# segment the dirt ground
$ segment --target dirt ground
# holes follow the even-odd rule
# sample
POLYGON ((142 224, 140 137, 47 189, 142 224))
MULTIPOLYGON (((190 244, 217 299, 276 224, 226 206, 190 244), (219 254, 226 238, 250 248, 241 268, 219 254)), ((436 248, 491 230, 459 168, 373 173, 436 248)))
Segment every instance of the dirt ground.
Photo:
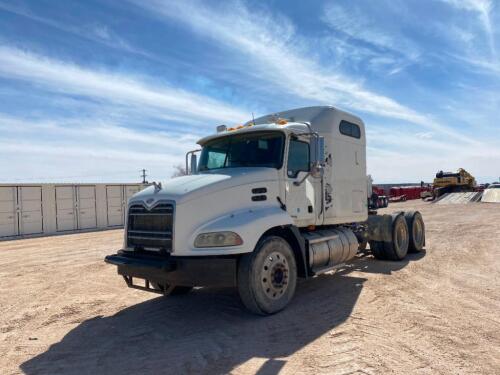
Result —
POLYGON ((420 202, 406 202, 391 205, 385 212, 417 207, 422 213, 427 227, 427 250, 402 262, 376 261, 368 254, 360 256, 342 270, 300 283, 293 303, 284 312, 268 317, 257 317, 246 312, 233 289, 198 289, 189 295, 167 298, 127 288, 114 267, 103 262, 103 257, 121 247, 122 234, 120 230, 0 242, 0 374, 182 374, 186 373, 283 374, 474 374, 500 374, 500 204, 439 205, 420 202))

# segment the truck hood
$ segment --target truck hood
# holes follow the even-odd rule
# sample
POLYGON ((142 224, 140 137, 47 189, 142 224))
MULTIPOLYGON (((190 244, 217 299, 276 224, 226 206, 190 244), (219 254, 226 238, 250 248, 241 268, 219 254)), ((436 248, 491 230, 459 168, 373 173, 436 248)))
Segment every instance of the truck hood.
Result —
POLYGON ((149 206, 153 206, 157 200, 173 200, 179 204, 199 197, 205 195, 242 185, 259 182, 274 181, 278 178, 278 173, 276 169, 270 168, 254 168, 233 168, 221 169, 214 172, 205 172, 201 174, 192 175, 173 178, 165 183, 161 189, 155 189, 154 185, 149 187, 134 195, 129 202, 135 202, 140 201, 145 202, 149 206))

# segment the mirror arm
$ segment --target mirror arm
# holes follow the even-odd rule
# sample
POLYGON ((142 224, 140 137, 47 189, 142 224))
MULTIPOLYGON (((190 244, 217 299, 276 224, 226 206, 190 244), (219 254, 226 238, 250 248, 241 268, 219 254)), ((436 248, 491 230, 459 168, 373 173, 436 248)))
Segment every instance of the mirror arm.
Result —
POLYGON ((186 175, 190 174, 189 168, 189 164, 188 159, 189 161, 189 155, 193 154, 197 152, 201 151, 201 149, 196 149, 194 150, 188 151, 185 156, 185 167, 186 175))
POLYGON ((310 175, 311 173, 310 171, 299 181, 295 181, 292 183, 296 186, 300 186, 310 175))

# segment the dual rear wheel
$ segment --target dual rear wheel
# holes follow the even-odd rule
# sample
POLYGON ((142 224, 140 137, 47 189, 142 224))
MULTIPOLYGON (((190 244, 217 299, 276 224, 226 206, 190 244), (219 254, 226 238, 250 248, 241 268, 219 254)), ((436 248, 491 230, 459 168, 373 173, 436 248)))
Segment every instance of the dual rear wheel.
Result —
POLYGON ((420 252, 423 248, 425 244, 425 230, 422 215, 417 211, 409 211, 405 213, 394 214, 392 219, 391 236, 391 241, 386 242, 380 241, 370 241, 370 247, 375 258, 383 260, 393 260, 397 261, 405 258, 408 252, 420 252))

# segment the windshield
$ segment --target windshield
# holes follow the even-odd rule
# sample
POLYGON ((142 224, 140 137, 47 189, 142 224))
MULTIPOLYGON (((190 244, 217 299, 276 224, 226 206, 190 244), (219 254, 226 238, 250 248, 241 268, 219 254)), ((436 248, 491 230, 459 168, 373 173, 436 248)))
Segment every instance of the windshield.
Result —
POLYGON ((266 167, 279 169, 282 165, 283 153, 284 135, 280 132, 263 132, 230 136, 220 138, 209 142, 203 146, 199 166, 199 171, 203 171, 224 168, 247 167, 266 167))

